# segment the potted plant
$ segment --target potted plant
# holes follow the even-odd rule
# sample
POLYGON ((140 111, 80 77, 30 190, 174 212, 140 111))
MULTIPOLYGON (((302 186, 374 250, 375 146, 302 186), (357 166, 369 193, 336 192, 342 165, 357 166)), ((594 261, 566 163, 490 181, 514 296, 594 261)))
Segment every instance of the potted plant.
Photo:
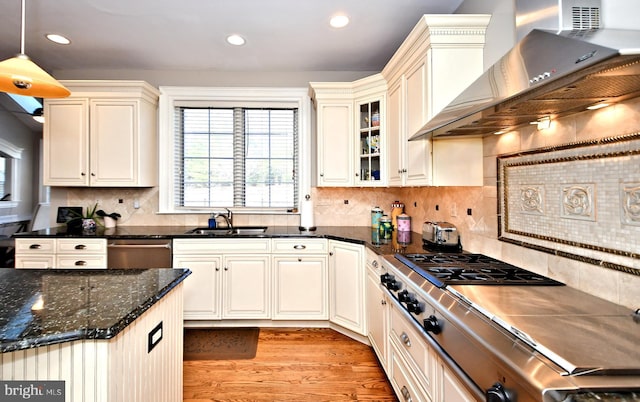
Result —
POLYGON ((83 232, 95 232, 96 228, 97 228, 97 224, 95 219, 97 215, 96 214, 98 204, 96 203, 91 207, 87 207, 86 212, 82 218, 82 228, 83 232))
POLYGON ((85 211, 80 213, 73 211, 70 212, 75 216, 67 222, 68 231, 74 231, 72 232, 81 231, 87 233, 94 233, 97 227, 97 223, 95 219, 97 216, 97 203, 92 206, 87 207, 85 211))

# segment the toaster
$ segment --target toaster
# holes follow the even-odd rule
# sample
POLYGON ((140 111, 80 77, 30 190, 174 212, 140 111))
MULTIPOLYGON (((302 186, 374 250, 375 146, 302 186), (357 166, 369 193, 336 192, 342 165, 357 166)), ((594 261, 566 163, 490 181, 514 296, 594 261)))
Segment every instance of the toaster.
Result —
POLYGON ((423 223, 422 237, 424 242, 431 244, 442 246, 459 246, 459 242, 460 240, 458 231, 454 224, 446 222, 433 222, 427 221, 423 223))

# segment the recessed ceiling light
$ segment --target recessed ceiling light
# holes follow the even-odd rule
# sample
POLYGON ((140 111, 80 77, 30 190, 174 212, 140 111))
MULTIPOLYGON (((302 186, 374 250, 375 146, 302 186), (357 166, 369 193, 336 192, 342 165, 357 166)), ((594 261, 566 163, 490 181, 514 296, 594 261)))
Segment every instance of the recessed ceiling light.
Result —
POLYGON ((236 46, 240 46, 245 44, 245 39, 243 38, 239 35, 233 34, 234 35, 229 35, 226 39, 228 43, 236 46))
POLYGON ((57 34, 46 34, 46 38, 51 41, 56 43, 65 45, 70 44, 70 40, 67 38, 61 35, 57 34))
POLYGON ((349 24, 349 18, 345 15, 334 15, 330 20, 330 25, 335 28, 342 28, 349 24))

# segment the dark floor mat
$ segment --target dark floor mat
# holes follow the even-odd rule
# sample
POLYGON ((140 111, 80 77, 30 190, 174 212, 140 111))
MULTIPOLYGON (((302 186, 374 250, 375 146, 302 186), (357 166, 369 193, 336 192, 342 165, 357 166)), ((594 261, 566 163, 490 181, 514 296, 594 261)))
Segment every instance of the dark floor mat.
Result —
POLYGON ((256 353, 259 333, 259 328, 218 328, 196 329, 184 329, 184 360, 225 360, 248 359, 254 358, 256 353))

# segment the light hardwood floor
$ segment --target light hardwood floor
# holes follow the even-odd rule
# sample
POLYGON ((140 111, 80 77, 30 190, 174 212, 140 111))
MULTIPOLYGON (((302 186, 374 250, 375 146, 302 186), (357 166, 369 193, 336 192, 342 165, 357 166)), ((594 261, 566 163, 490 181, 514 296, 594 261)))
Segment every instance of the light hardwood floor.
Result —
POLYGON ((255 359, 234 360, 184 361, 184 386, 183 401, 188 402, 231 401, 306 401, 320 402, 357 401, 398 401, 372 349, 330 329, 262 329, 260 333, 255 359))

